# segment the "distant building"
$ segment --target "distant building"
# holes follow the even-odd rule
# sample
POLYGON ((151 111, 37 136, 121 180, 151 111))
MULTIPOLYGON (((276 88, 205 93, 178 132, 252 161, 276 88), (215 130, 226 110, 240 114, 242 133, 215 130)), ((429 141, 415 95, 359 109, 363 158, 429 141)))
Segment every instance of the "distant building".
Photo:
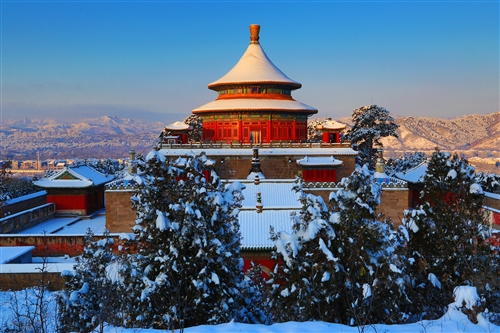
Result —
POLYGON ((49 177, 43 178, 34 182, 35 185, 47 191, 47 202, 53 202, 56 206, 56 214, 63 215, 89 215, 105 207, 104 192, 104 185, 113 180, 114 176, 106 176, 90 167, 85 165, 77 165, 79 166, 65 167, 60 171, 49 177))

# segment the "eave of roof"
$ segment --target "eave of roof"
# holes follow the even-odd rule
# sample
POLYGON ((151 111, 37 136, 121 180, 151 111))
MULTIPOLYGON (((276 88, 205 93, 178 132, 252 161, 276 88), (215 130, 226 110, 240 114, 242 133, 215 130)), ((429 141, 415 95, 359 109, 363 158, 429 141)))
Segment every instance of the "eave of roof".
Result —
POLYGON ((110 175, 106 176, 92 168, 85 165, 78 165, 80 166, 66 167, 52 176, 32 182, 37 186, 44 188, 87 188, 95 186, 96 187, 104 184, 114 179, 114 176, 110 175), (74 179, 57 179, 63 174, 67 172, 76 178, 74 179))
POLYGON ((306 104, 293 100, 262 99, 244 98, 239 98, 235 99, 225 99, 212 101, 197 108, 192 111, 194 113, 202 113, 224 111, 263 111, 286 112, 316 114, 318 110, 306 104))

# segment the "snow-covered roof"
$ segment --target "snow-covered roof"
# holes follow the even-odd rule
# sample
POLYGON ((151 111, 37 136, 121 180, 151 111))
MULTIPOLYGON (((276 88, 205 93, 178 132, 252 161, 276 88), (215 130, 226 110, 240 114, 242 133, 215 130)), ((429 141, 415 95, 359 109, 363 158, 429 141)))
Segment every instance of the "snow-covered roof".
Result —
POLYGON ((173 123, 165 126, 165 129, 170 130, 189 130, 190 127, 191 126, 179 121, 177 121, 173 123))
POLYGON ((38 273, 43 268, 45 272, 52 273, 59 273, 65 270, 74 270, 75 262, 65 263, 54 262, 50 262, 45 264, 39 263, 8 264, 0 265, 0 273, 38 273))
POLYGON ((301 166, 309 167, 320 166, 339 166, 343 164, 343 161, 337 159, 333 156, 320 156, 312 157, 306 156, 302 159, 300 159, 295 162, 301 166))
POLYGON ((275 232, 285 231, 291 234, 293 223, 290 216, 291 212, 299 210, 268 210, 264 209, 262 213, 258 213, 254 210, 242 211, 239 214, 240 229, 242 238, 241 245, 242 250, 268 250, 274 248, 274 244, 270 239, 270 227, 272 226, 275 232))
POLYGON ((300 209, 301 205, 298 199, 298 194, 292 189, 296 184, 295 180, 291 179, 283 180, 261 179, 259 185, 255 185, 253 182, 239 181, 246 186, 242 192, 244 199, 242 203, 242 209, 255 209, 257 192, 260 191, 264 208, 265 209, 300 209))
MULTIPOLYGON (((302 148, 297 147, 281 148, 277 147, 273 148, 259 148, 259 156, 275 156, 306 155, 310 158, 313 156, 357 156, 359 153, 351 148, 332 148, 328 147, 322 148, 310 148, 305 146, 302 148)), ((164 148, 158 151, 159 153, 165 156, 182 156, 196 154, 206 153, 207 156, 253 156, 253 150, 246 148, 219 148, 215 149, 199 148, 192 147, 194 148, 164 148)))
POLYGON ((243 55, 238 62, 229 72, 219 79, 209 84, 208 88, 216 90, 217 87, 222 86, 236 84, 284 84, 294 89, 300 88, 301 84, 289 78, 278 68, 273 64, 264 51, 258 41, 258 31, 257 33, 257 41, 253 41, 248 47, 243 55))
POLYGON ((306 112, 314 115, 318 110, 306 104, 293 100, 262 99, 250 98, 236 98, 234 99, 226 99, 216 100, 203 105, 193 110, 192 113, 199 113, 217 111, 276 111, 299 112, 306 112))
POLYGON ((62 170, 49 177, 45 177, 37 181, 32 182, 36 185, 43 188, 85 188, 104 184, 114 179, 114 176, 110 175, 107 176, 86 165, 78 165, 63 168, 62 170))
POLYGON ((493 193, 489 192, 484 192, 485 196, 491 198, 498 200, 500 200, 500 194, 493 193))
POLYGON ((3 246, 1 247, 0 248, 0 264, 4 264, 8 263, 13 260, 20 257, 25 254, 31 251, 36 247, 34 246, 3 246))
POLYGON ((328 121, 323 124, 318 125, 317 128, 317 129, 322 130, 320 129, 331 130, 342 130, 346 128, 346 124, 340 123, 334 120, 329 120, 331 121, 328 121))
POLYGON ((246 186, 242 193, 244 197, 239 215, 238 214, 242 239, 241 245, 243 250, 268 250, 273 248, 274 244, 269 238, 270 225, 278 232, 284 230, 291 234, 292 230, 292 225, 290 214, 301 209, 301 205, 298 199, 298 194, 292 189, 296 184, 295 180, 291 179, 283 180, 261 179, 260 184, 256 186, 253 182, 243 181, 239 181, 246 186), (262 202, 264 209, 261 213, 256 213, 256 202, 257 192, 261 193, 262 202))
POLYGON ((397 178, 401 179, 407 182, 414 183, 422 182, 427 172, 428 163, 427 161, 423 161, 422 163, 415 167, 404 172, 400 172, 395 174, 397 178))

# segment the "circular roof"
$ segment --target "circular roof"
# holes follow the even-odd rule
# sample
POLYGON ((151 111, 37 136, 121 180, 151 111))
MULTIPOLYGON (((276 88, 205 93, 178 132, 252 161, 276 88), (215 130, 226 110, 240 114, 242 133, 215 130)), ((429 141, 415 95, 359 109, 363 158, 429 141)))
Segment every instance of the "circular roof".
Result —
POLYGON ((329 130, 341 130, 346 128, 346 125, 333 120, 331 120, 317 126, 317 129, 322 130, 322 129, 329 130))
POLYGON ((236 65, 226 74, 218 80, 209 84, 208 88, 215 90, 219 87, 230 85, 243 84, 276 84, 285 85, 292 89, 297 89, 301 87, 300 83, 293 80, 288 77, 278 68, 272 63, 263 50, 258 41, 259 40, 258 31, 255 27, 260 27, 257 25, 250 25, 251 35, 251 42, 247 49, 236 65))
POLYGON ((190 129, 190 125, 178 121, 171 124, 166 125, 165 128, 165 129, 170 130, 188 130, 190 129))

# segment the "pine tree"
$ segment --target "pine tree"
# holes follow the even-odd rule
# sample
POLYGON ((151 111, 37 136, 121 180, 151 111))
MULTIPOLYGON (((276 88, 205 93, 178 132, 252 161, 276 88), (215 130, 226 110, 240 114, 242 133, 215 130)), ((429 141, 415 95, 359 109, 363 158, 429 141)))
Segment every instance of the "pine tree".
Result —
POLYGON ((276 246, 275 258, 277 263, 271 301, 271 307, 276 321, 295 320, 320 320, 355 325, 382 322, 397 322, 403 318, 403 305, 408 302, 404 291, 405 285, 395 249, 398 245, 398 237, 387 223, 378 221, 379 216, 375 212, 375 207, 379 204, 380 188, 374 181, 367 167, 355 169, 351 176, 342 180, 340 190, 336 193, 332 193, 330 203, 333 210, 329 210, 322 198, 303 193, 298 187, 303 208, 294 218, 294 233, 290 235, 283 232, 271 234, 276 246))
POLYGON ((191 129, 188 134, 189 140, 189 142, 201 142, 202 138, 202 119, 200 116, 196 115, 191 115, 189 116, 183 120, 184 123, 191 126, 191 129))
POLYGON ((317 118, 311 120, 307 122, 308 136, 308 138, 307 138, 309 142, 321 142, 322 140, 322 133, 321 131, 317 129, 318 125, 321 125, 325 123, 330 120, 332 119, 330 118, 317 118))
POLYGON ((66 288, 62 292, 60 300, 60 313, 61 323, 63 331, 68 331, 91 332, 95 329, 99 332, 103 332, 106 323, 116 323, 116 305, 119 298, 116 292, 117 286, 115 282, 108 276, 108 270, 115 258, 112 252, 113 239, 109 237, 109 231, 106 231, 102 240, 94 240, 94 234, 89 228, 85 237, 85 248, 82 256, 77 258, 74 273, 66 272, 63 274, 66 278, 66 288))
POLYGON ((463 285, 476 286, 480 295, 495 294, 499 291, 498 272, 498 256, 494 255, 495 249, 490 246, 488 239, 491 235, 482 207, 483 192, 479 184, 475 181, 474 168, 468 164, 467 160, 460 158, 456 154, 451 157, 449 153, 436 151, 430 159, 422 193, 422 205, 411 211, 406 211, 403 223, 411 231, 407 249, 411 264, 416 303, 423 305, 421 312, 426 312, 430 319, 441 316, 445 308, 453 299, 453 291, 455 287, 463 285))
POLYGON ((345 138, 353 143, 358 145, 359 156, 361 161, 360 165, 367 163, 369 163, 370 168, 373 169, 376 156, 375 145, 381 145, 379 140, 383 137, 392 136, 396 138, 398 137, 396 131, 399 126, 396 124, 394 118, 390 115, 389 111, 382 107, 375 105, 370 105, 366 106, 363 106, 357 109, 353 110, 351 117, 353 122, 352 128, 347 131, 345 138))
POLYGON ((485 192, 495 193, 496 194, 500 194, 500 175, 496 174, 489 174, 484 172, 480 172, 476 174, 476 180, 481 186, 485 192))
POLYGON ((240 237, 237 216, 242 198, 241 190, 244 186, 237 182, 231 183, 225 187, 212 171, 210 182, 204 177, 203 168, 206 156, 193 156, 172 161, 155 151, 151 151, 143 163, 138 163, 138 171, 142 179, 133 198, 133 206, 137 211, 136 227, 134 229, 137 252, 130 255, 125 267, 126 272, 131 273, 124 282, 130 292, 135 293, 136 301, 133 308, 129 307, 131 321, 128 325, 168 329, 181 328, 202 324, 213 324, 230 321, 237 313, 241 313, 242 300, 238 289, 244 281, 240 251, 240 237))
POLYGON ((405 154, 401 157, 397 158, 389 158, 385 165, 385 170, 386 174, 390 176, 394 176, 395 174, 400 172, 404 172, 410 169, 418 166, 427 159, 425 154, 421 152, 414 152, 416 153, 405 154))
MULTIPOLYGON (((11 197, 9 192, 6 186, 7 181, 9 180, 11 176, 11 172, 10 170, 12 166, 12 162, 10 161, 4 161, 1 166, 0 173, 0 206, 1 208, 3 202, 9 200, 11 197)), ((4 215, 0 215, 2 218, 3 216, 4 215)))

